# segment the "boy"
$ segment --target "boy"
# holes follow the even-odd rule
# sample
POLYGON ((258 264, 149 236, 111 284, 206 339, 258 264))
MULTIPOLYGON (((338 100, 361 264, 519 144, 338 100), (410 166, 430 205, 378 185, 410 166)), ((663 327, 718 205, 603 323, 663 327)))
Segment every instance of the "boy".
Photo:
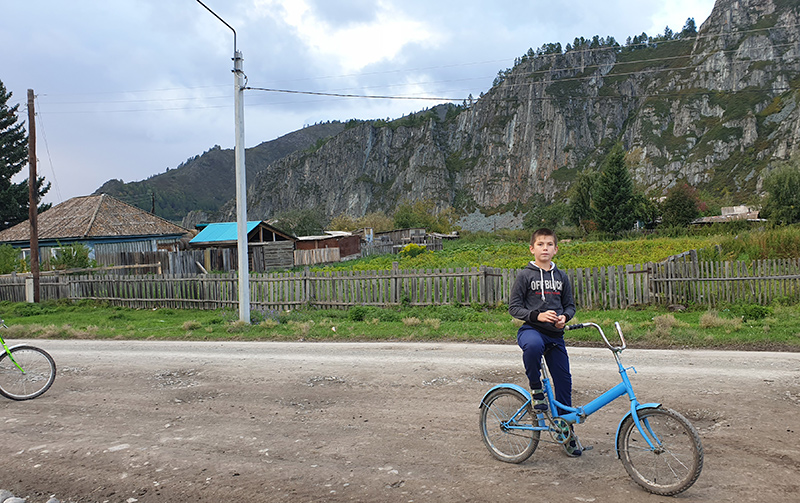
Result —
MULTIPOLYGON (((517 341, 523 352, 523 362, 532 392, 532 404, 535 414, 547 410, 540 374, 540 362, 543 354, 548 351, 545 357, 553 379, 556 400, 565 405, 571 406, 572 383, 568 356, 563 338, 564 328, 575 312, 572 288, 566 273, 558 269, 552 261, 558 250, 556 235, 551 229, 541 228, 532 233, 530 248, 534 258, 518 275, 511 291, 509 306, 509 312, 512 316, 525 322, 518 331, 517 341)), ((574 435, 564 446, 567 454, 574 457, 582 455, 574 435)))

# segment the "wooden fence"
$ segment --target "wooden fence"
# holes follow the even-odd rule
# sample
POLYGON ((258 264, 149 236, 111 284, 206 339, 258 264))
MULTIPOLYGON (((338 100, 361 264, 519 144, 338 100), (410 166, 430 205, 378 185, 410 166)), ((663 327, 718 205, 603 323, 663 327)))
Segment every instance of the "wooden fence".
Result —
MULTIPOLYGON (((768 304, 777 299, 800 300, 800 259, 746 262, 700 262, 688 259, 682 261, 606 267, 569 269, 567 273, 572 284, 577 307, 584 309, 610 309, 651 304, 699 304, 712 306, 737 302, 768 304)), ((396 305, 452 305, 475 304, 490 306, 508 303, 511 289, 519 270, 484 267, 438 269, 400 270, 396 266, 386 271, 315 272, 308 269, 298 272, 251 274, 250 281, 252 309, 265 311, 310 306, 321 308, 344 308, 357 305, 391 306, 396 305)), ((160 274, 130 275, 92 274, 45 276, 41 278, 40 299, 94 299, 136 308, 160 307, 212 309, 238 306, 237 273, 220 274, 160 274)), ((0 276, 0 300, 24 301, 24 276, 0 276)))

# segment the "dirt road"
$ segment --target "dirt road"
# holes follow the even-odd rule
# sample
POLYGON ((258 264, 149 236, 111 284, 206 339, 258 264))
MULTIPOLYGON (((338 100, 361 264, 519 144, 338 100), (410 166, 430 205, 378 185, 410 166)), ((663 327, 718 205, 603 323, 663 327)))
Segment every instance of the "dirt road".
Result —
MULTIPOLYGON (((528 461, 519 465, 504 464, 489 456, 478 434, 478 405, 484 392, 500 381, 525 384, 519 348, 511 345, 384 343, 210 343, 33 340, 54 355, 60 370, 54 386, 42 397, 23 403, 0 399, 0 421, 3 427, 4 454, 0 459, 0 487, 39 503, 54 495, 63 502, 254 502, 357 501, 370 502, 557 501, 600 502, 673 500, 644 493, 629 479, 613 451, 614 431, 627 405, 621 399, 597 413, 576 430, 584 443, 595 447, 579 459, 567 458, 558 444, 543 443, 528 461)), ((691 419, 700 432, 705 450, 705 467, 697 483, 677 499, 684 501, 796 501, 800 488, 800 353, 626 350, 623 360, 639 372, 632 378, 641 401, 660 401, 691 419)), ((619 380, 609 350, 570 347, 575 385, 575 403, 582 403, 619 380)))

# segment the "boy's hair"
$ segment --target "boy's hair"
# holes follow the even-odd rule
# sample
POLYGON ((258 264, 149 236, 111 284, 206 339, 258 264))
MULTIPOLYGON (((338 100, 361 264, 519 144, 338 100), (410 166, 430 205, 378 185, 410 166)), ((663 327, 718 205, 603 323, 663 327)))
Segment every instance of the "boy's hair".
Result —
POLYGON ((531 237, 530 244, 534 245, 537 238, 540 237, 545 237, 552 236, 555 244, 557 245, 557 237, 554 231, 548 228, 540 228, 533 232, 531 237))

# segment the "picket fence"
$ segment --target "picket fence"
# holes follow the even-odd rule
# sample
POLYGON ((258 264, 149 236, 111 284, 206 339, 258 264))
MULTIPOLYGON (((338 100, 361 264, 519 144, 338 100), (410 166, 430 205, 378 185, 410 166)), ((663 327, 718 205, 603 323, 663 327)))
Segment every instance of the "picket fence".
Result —
MULTIPOLYGON (((485 306, 508 304, 510 292, 519 270, 485 267, 465 268, 399 270, 396 263, 390 271, 310 271, 250 274, 251 308, 264 311, 291 309, 299 307, 342 308, 359 305, 378 306, 411 305, 419 306, 475 304, 485 306)), ((777 299, 800 300, 800 259, 744 262, 699 262, 691 256, 684 260, 634 265, 569 269, 567 273, 573 286, 576 307, 586 309, 611 309, 653 304, 697 304, 713 306, 738 302, 768 304, 777 299)), ((103 273, 42 276, 40 280, 40 299, 92 299, 135 308, 159 307, 213 309, 238 306, 238 275, 234 272, 222 274, 160 274, 116 275, 103 273)), ((0 277, 0 300, 25 301, 24 274, 0 277)))

